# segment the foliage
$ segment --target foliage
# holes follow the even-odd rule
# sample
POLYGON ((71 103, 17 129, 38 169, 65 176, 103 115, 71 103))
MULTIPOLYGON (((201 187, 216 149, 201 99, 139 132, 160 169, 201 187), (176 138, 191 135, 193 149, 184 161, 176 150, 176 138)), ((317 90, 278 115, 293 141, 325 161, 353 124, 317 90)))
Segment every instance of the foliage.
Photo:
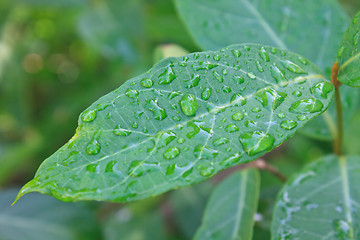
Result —
POLYGON ((0 127, 0 239, 147 239, 358 239, 358 197, 356 185, 358 176, 359 90, 351 87, 359 87, 359 23, 358 2, 352 0, 254 1, 156 0, 90 1, 76 0, 54 1, 32 0, 15 2, 7 0, 0 3, 0 127), (47 194, 64 201, 97 200, 102 202, 62 203, 55 199, 35 193, 25 194, 34 191, 47 194), (17 197, 15 206, 9 206, 15 198, 15 190, 10 187, 24 185, 17 197), (342 146, 341 113, 343 109, 345 138, 342 146), (344 150, 339 156, 332 154, 332 139, 337 149, 344 150), (74 136, 76 117, 80 114, 74 136), (148 198, 134 203, 118 204, 148 198), (187 186, 172 192, 167 191, 187 186))

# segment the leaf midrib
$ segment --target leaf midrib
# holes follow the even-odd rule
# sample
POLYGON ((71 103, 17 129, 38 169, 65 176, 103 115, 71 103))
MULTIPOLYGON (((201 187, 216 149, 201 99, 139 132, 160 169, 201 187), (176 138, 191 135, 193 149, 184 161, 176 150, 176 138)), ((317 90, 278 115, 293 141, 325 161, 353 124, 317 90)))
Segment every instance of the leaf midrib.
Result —
POLYGON ((341 176, 343 192, 344 204, 345 213, 346 221, 351 225, 350 232, 349 234, 351 239, 355 240, 354 236, 353 227, 354 227, 353 220, 351 212, 351 208, 352 202, 349 189, 349 179, 348 174, 346 157, 340 155, 339 160, 339 164, 341 176))

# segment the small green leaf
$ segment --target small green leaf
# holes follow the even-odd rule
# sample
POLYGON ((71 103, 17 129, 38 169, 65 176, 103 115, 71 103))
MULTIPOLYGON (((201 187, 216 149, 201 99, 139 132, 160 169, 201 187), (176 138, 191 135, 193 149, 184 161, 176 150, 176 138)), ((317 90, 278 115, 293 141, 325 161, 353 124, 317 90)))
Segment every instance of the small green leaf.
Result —
POLYGON ((75 136, 41 165, 33 180, 24 186, 19 195, 34 191, 45 193, 66 201, 83 200, 101 200, 123 202, 141 199, 160 194, 174 188, 188 185, 205 180, 221 170, 242 163, 252 161, 278 146, 292 135, 307 122, 325 111, 333 97, 333 90, 322 94, 310 90, 319 84, 330 85, 315 65, 309 62, 304 63, 301 56, 286 51, 258 45, 235 45, 216 52, 193 53, 182 57, 165 59, 144 74, 130 80, 114 91, 102 97, 81 114, 75 136), (302 69, 301 74, 286 67, 285 61, 290 61, 302 69), (195 75, 199 78, 194 85, 188 83, 195 75), (292 94, 295 90, 303 93, 299 98, 292 94), (204 89, 211 89, 210 93, 205 98, 203 93, 204 89), (268 55, 268 61, 261 57, 265 51, 268 55), (259 64, 264 71, 259 71, 259 64))
POLYGON ((16 195, 17 189, 3 190, 0 194, 0 240, 19 240, 23 239, 32 240, 96 240, 101 239, 101 233, 98 222, 96 220, 94 214, 79 204, 69 203, 64 203, 50 197, 38 194, 30 194, 21 199, 19 204, 15 206, 9 206, 16 195))
POLYGON ((360 223, 359 205, 357 202, 360 197, 360 191, 358 185, 360 178, 360 157, 356 156, 342 157, 332 155, 323 158, 307 166, 290 180, 283 188, 278 197, 273 217, 272 234, 272 240, 285 239, 304 239, 308 240, 329 239, 346 239, 353 240, 358 239, 360 232, 358 227, 360 223))
POLYGON ((338 78, 340 82, 341 82, 352 87, 360 87, 360 73, 359 69, 360 61, 360 11, 353 19, 349 27, 345 33, 342 42, 338 51, 338 60, 340 65, 338 78))
POLYGON ((259 197, 260 181, 260 177, 259 172, 255 169, 247 169, 235 173, 228 177, 215 188, 206 207, 201 227, 198 230, 195 236, 195 240, 220 239, 237 240, 235 239, 248 240, 252 239, 254 216, 256 212, 259 197))

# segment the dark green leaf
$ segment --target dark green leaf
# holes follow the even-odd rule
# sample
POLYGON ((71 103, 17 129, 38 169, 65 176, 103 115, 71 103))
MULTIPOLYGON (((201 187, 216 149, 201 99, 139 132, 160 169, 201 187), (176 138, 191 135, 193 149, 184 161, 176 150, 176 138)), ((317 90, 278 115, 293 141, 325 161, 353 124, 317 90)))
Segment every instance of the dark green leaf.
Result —
POLYGON ((122 208, 114 214, 104 222, 104 240, 117 240, 121 239, 128 240, 163 240, 167 239, 163 221, 161 216, 158 211, 146 212, 142 214, 136 213, 127 208, 122 208))
POLYGON ((345 33, 340 47, 338 53, 338 59, 340 67, 339 72, 338 79, 343 83, 350 86, 355 87, 360 87, 360 73, 359 69, 360 59, 360 11, 353 19, 348 29, 345 33))
POLYGON ((248 45, 237 45, 215 52, 194 53, 183 57, 165 59, 144 74, 130 80, 120 87, 97 101, 81 114, 78 128, 74 137, 42 164, 33 180, 24 186, 19 196, 32 191, 42 192, 66 201, 81 200, 102 200, 122 202, 140 199, 156 195, 177 187, 186 186, 206 179, 225 168, 254 160, 279 145, 291 136, 308 121, 325 111, 333 97, 332 85, 323 77, 317 67, 298 55, 279 49, 250 44, 248 45))
POLYGON ((279 195, 273 216, 272 239, 304 239, 308 240, 331 239, 358 239, 360 233, 359 228, 360 220, 358 199, 360 199, 360 191, 358 185, 360 178, 360 157, 355 156, 345 157, 339 157, 331 155, 315 162, 309 165, 290 180, 284 187, 279 195))
POLYGON ((187 239, 191 239, 195 234, 197 229, 200 227, 202 218, 207 200, 209 197, 214 186, 207 181, 206 181, 199 184, 189 187, 177 190, 172 193, 170 199, 171 206, 174 213, 174 217, 179 228, 184 234, 187 239))
POLYGON ((222 239, 234 240, 238 239, 245 240, 251 240, 253 231, 254 218, 257 208, 260 185, 260 177, 258 171, 255 169, 247 169, 233 174, 227 178, 217 186, 212 194, 206 207, 205 212, 201 226, 195 236, 195 240, 222 239))
POLYGON ((37 194, 30 194, 22 199, 16 206, 10 206, 12 201, 16 195, 17 190, 6 190, 0 193, 0 239, 11 240, 19 240, 23 239, 32 240, 96 240, 100 239, 101 235, 100 230, 93 214, 80 205, 72 203, 64 203, 49 197, 37 194))

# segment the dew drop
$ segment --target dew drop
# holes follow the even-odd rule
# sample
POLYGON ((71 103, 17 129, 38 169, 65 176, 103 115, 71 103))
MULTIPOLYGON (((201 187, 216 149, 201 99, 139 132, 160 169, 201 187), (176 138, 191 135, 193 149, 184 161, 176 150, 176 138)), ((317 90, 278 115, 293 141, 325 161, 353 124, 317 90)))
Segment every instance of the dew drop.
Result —
POLYGON ((271 61, 270 60, 267 50, 266 51, 265 47, 261 47, 259 54, 262 59, 267 62, 271 61))
POLYGON ((297 122, 292 120, 284 120, 286 121, 282 121, 280 125, 282 129, 286 130, 290 130, 294 129, 297 125, 297 122))
POLYGON ((150 99, 152 100, 147 101, 146 108, 154 114, 154 119, 159 120, 161 120, 160 121, 164 119, 168 116, 164 108, 160 107, 158 104, 158 99, 154 100, 155 99, 150 99))
POLYGON ((244 115, 240 112, 236 112, 238 113, 235 113, 232 115, 232 119, 235 121, 241 121, 244 117, 244 115))
POLYGON ((249 78, 253 80, 256 79, 256 74, 255 76, 252 72, 248 72, 247 75, 249 78))
POLYGON ((224 80, 223 76, 222 76, 218 73, 219 72, 213 71, 213 75, 221 84, 224 80))
POLYGON ((238 84, 240 84, 244 83, 245 80, 244 77, 240 76, 235 76, 233 77, 234 81, 238 84))
POLYGON ((302 64, 306 65, 310 62, 308 60, 302 57, 298 57, 298 59, 302 64))
POLYGON ((82 121, 86 122, 90 122, 92 121, 96 118, 96 114, 97 115, 95 110, 87 110, 83 112, 81 116, 82 121))
POLYGON ((195 116, 197 109, 197 101, 195 96, 191 94, 185 94, 181 99, 179 103, 180 106, 183 113, 187 116, 195 116))
POLYGON ((261 103, 263 107, 269 107, 273 109, 274 110, 278 108, 284 101, 287 96, 287 94, 276 90, 272 88, 265 88, 267 89, 262 89, 255 94, 255 98, 261 103))
POLYGON ((286 81, 286 79, 283 73, 282 72, 277 66, 274 65, 270 67, 271 76, 275 79, 277 83, 287 82, 286 81))
POLYGON ((235 49, 231 50, 234 56, 236 57, 240 57, 241 56, 241 52, 238 50, 235 49))
POLYGON ((290 71, 294 73, 300 74, 302 73, 306 73, 306 71, 296 64, 288 60, 281 60, 281 62, 285 68, 286 68, 290 71))
POLYGON ((303 115, 298 115, 297 118, 298 120, 303 121, 307 120, 308 119, 307 116, 303 115))
POLYGON ((134 90, 129 88, 129 89, 126 90, 125 95, 130 98, 136 100, 137 103, 139 103, 138 97, 139 93, 137 90, 134 90))
POLYGON ((182 94, 178 92, 172 92, 168 94, 168 97, 170 100, 182 94))
POLYGON ((290 112, 297 113, 312 113, 319 112, 323 109, 323 105, 322 102, 317 99, 311 98, 307 99, 303 99, 293 103, 289 109, 290 112))
POLYGON ((217 61, 221 60, 221 56, 217 54, 216 53, 213 57, 214 60, 217 61))
POLYGON ((298 97, 302 96, 302 92, 298 90, 297 90, 293 92, 292 95, 298 97))
POLYGON ((239 140, 243 147, 245 151, 249 156, 253 156, 259 153, 270 150, 274 145, 275 141, 274 137, 269 134, 266 133, 261 131, 256 131, 247 133, 240 135, 239 140))
POLYGON ((234 124, 230 124, 226 126, 225 129, 226 132, 230 133, 239 131, 239 127, 234 124))
POLYGON ((216 147, 227 143, 229 142, 229 139, 222 137, 220 137, 218 138, 213 141, 213 145, 216 147))
POLYGON ((165 69, 163 73, 162 73, 158 76, 159 80, 159 84, 163 85, 171 83, 176 77, 176 76, 172 68, 172 64, 169 64, 165 69))
POLYGON ((192 88, 198 86, 198 85, 200 81, 201 80, 200 75, 196 74, 192 74, 191 78, 189 79, 184 81, 185 83, 185 88, 192 88))
POLYGON ((200 170, 200 174, 204 177, 207 177, 213 174, 215 170, 216 169, 212 166, 208 166, 210 167, 205 167, 200 170))
POLYGON ((220 165, 223 165, 228 166, 239 162, 241 158, 241 154, 240 153, 236 153, 224 159, 220 162, 220 165))
POLYGON ((259 61, 256 61, 256 64, 258 71, 262 73, 263 71, 264 73, 264 70, 259 61))
POLYGON ((86 148, 86 153, 90 155, 95 155, 99 153, 101 148, 100 144, 99 143, 95 138, 94 140, 93 140, 89 143, 88 144, 86 148))
POLYGON ((314 85, 314 86, 310 88, 310 91, 315 97, 320 98, 326 99, 329 93, 333 91, 334 87, 330 82, 326 82, 325 81, 318 83, 314 85))
POLYGON ((233 90, 228 86, 223 85, 222 87, 222 91, 226 93, 229 93, 233 90))
POLYGON ((180 153, 180 149, 176 147, 171 147, 169 148, 165 151, 163 155, 166 160, 170 160, 176 158, 180 153))
POLYGON ((204 88, 201 94, 201 98, 204 100, 208 100, 210 98, 211 94, 211 88, 204 88))
POLYGON ((140 83, 141 86, 147 88, 151 88, 153 86, 153 82, 152 80, 148 78, 145 78, 141 80, 140 83))

